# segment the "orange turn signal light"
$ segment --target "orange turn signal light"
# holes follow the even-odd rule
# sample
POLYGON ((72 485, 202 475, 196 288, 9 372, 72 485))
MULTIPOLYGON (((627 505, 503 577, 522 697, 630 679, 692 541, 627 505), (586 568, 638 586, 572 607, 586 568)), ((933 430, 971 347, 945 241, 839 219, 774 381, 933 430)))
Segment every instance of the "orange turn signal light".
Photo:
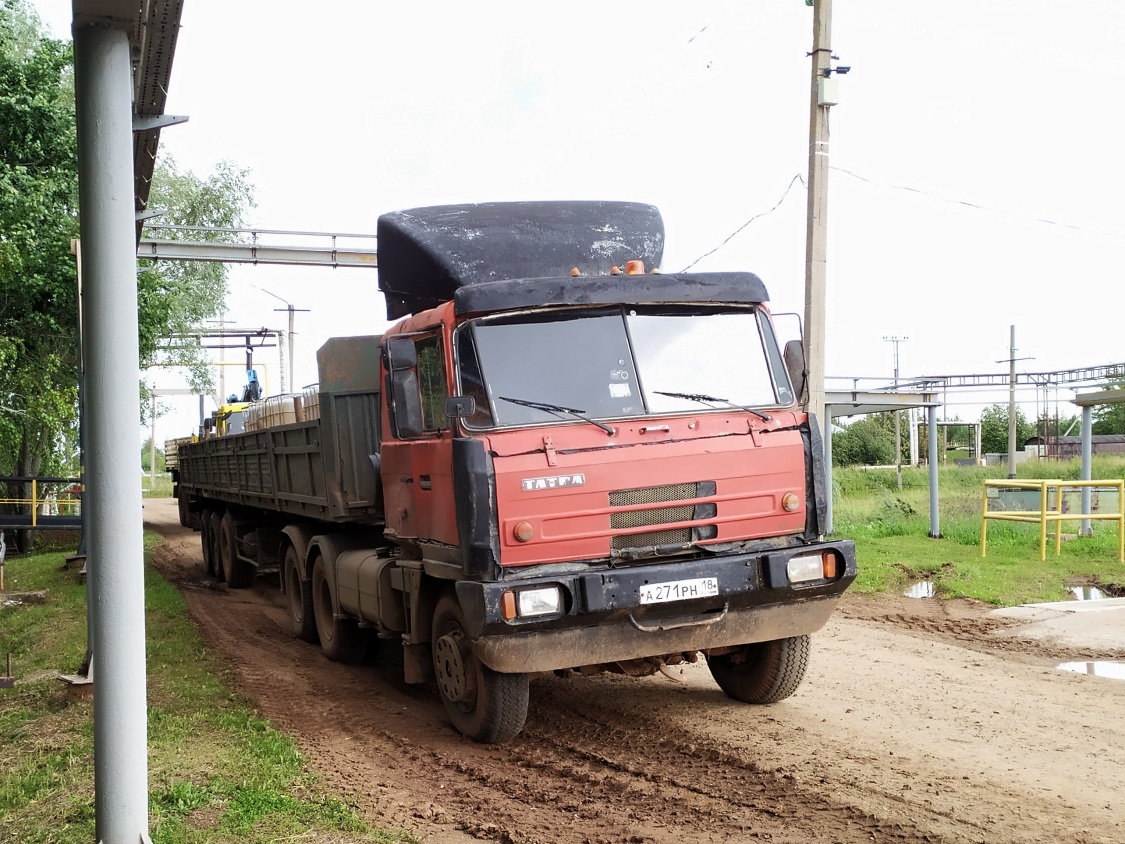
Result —
POLYGON ((823 556, 823 572, 825 580, 831 580, 836 578, 837 574, 837 559, 835 554, 827 551, 823 556))
POLYGON ((800 506, 800 497, 796 494, 792 492, 787 492, 782 498, 781 504, 783 509, 787 512, 794 512, 798 510, 800 506))
POLYGON ((534 537, 534 530, 532 524, 527 521, 521 521, 514 526, 513 533, 515 539, 520 542, 528 542, 534 537))
POLYGON ((516 609, 516 603, 515 594, 510 591, 502 593, 502 617, 506 620, 511 620, 515 618, 517 614, 516 609))

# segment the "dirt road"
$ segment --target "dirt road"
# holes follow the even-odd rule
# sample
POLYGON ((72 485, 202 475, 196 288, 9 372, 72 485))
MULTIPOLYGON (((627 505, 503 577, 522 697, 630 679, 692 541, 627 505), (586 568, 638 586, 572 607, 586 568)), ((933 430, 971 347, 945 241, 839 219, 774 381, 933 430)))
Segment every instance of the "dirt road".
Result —
POLYGON ((424 842, 684 844, 688 842, 1125 842, 1125 682, 1055 670, 1058 662, 1125 655, 1070 649, 1020 637, 1016 622, 987 616, 984 608, 962 601, 848 598, 824 631, 814 637, 814 655, 805 683, 791 699, 768 708, 736 704, 720 693, 703 664, 688 667, 679 678, 532 677, 530 717, 522 734, 506 746, 481 746, 464 739, 448 724, 434 688, 404 685, 394 643, 384 643, 379 657, 359 666, 336 665, 289 633, 276 576, 265 575, 252 590, 229 590, 205 578, 198 535, 178 526, 174 502, 148 500, 145 520, 167 538, 155 553, 155 567, 180 587, 203 634, 265 716, 295 737, 311 768, 378 826, 408 828, 424 842))

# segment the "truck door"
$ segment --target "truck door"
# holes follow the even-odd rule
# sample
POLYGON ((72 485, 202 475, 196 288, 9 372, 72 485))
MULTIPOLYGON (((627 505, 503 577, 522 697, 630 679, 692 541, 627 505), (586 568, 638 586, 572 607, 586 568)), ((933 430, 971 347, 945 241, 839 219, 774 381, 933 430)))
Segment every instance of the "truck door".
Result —
POLYGON ((385 439, 381 448, 381 471, 386 499, 387 528, 397 536, 454 545, 458 544, 452 477, 452 434, 444 406, 449 393, 448 367, 444 340, 439 330, 430 333, 389 338, 385 353, 390 383, 387 390, 389 415, 394 436, 385 439), (402 346, 407 343, 413 345, 413 356, 402 346))

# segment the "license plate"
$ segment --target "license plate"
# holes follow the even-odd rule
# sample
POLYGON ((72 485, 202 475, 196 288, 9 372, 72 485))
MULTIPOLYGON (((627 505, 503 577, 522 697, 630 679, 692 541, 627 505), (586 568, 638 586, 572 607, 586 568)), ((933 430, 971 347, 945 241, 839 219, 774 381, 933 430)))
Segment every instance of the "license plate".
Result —
POLYGON ((639 594, 641 604, 652 604, 707 597, 718 595, 718 587, 717 580, 711 577, 701 578, 650 584, 640 587, 639 594))

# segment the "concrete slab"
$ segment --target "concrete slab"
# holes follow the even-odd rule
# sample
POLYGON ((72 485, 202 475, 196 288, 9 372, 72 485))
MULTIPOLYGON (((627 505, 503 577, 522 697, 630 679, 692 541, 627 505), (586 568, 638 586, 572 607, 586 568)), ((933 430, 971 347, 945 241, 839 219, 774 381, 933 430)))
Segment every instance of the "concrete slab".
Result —
POLYGON ((1082 649, 1125 652, 1125 598, 1111 598, 1101 600, 1056 602, 1032 604, 994 610, 988 615, 1015 619, 1024 622, 1020 627, 1011 629, 1004 634, 1053 641, 1061 645, 1082 649))

